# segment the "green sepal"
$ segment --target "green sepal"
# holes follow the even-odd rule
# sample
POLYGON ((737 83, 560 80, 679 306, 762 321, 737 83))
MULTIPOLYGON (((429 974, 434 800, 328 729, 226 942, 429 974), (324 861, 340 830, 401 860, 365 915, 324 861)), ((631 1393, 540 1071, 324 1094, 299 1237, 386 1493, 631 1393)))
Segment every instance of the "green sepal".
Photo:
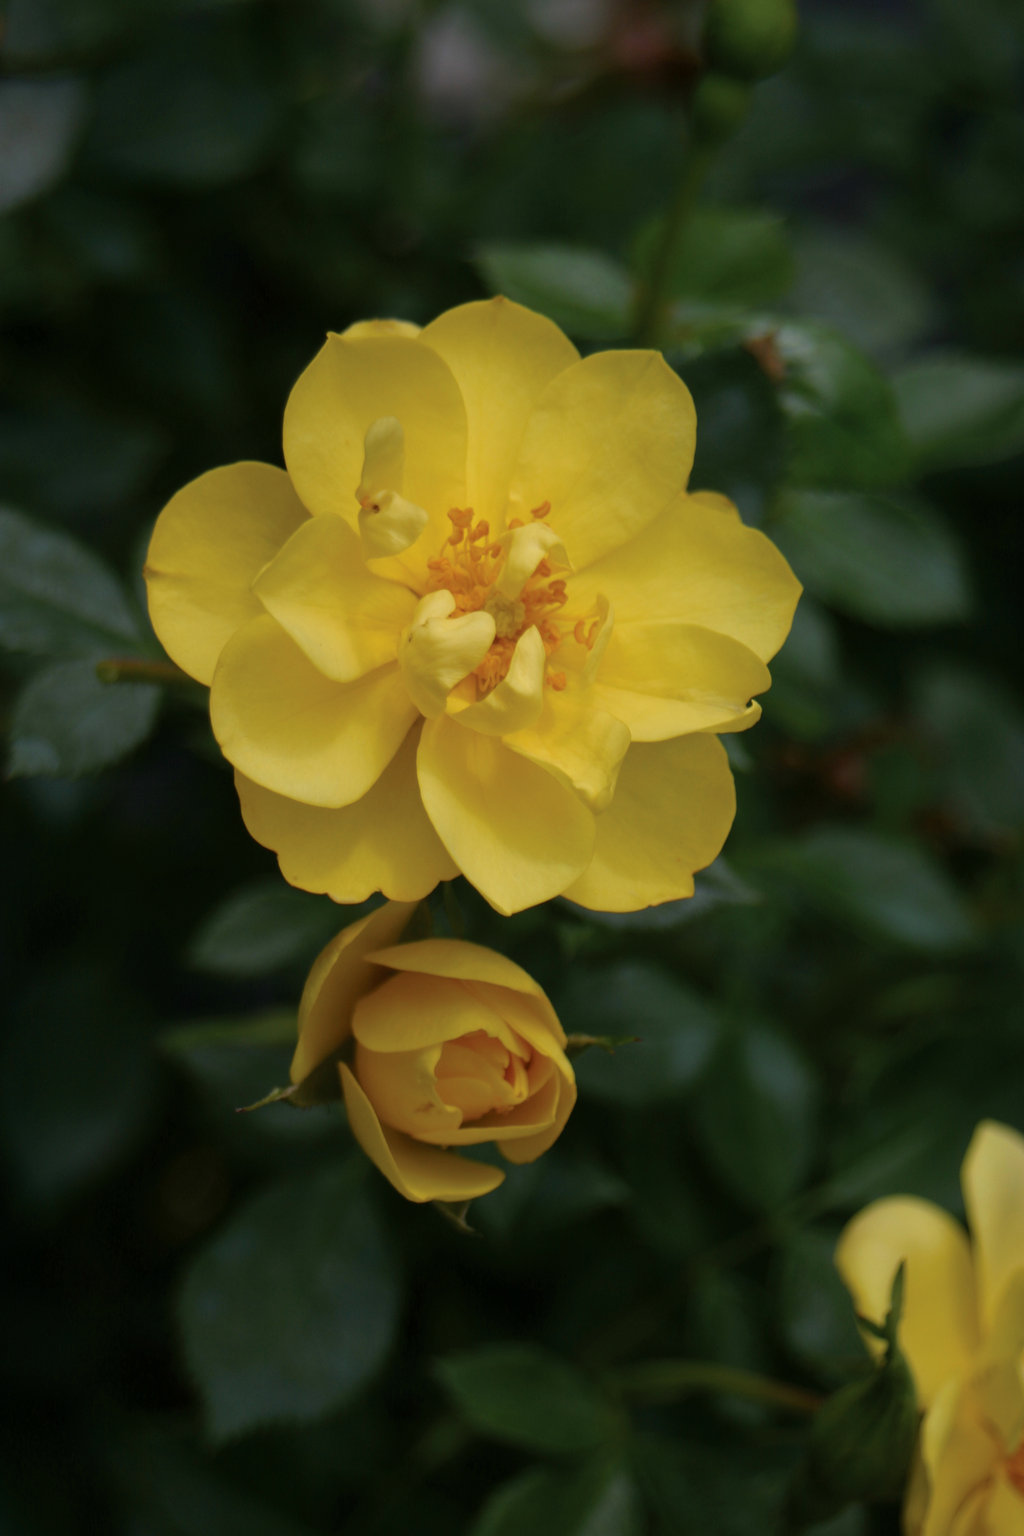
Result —
POLYGON ((798 1530, 832 1517, 852 1502, 899 1499, 902 1495, 917 1435, 919 1418, 914 1380, 897 1340, 903 1305, 904 1267, 901 1263, 894 1278, 888 1313, 883 1325, 861 1321, 868 1331, 885 1343, 885 1352, 869 1376, 847 1385, 828 1398, 813 1420, 805 1454, 792 1480, 786 1502, 790 1529, 798 1530))

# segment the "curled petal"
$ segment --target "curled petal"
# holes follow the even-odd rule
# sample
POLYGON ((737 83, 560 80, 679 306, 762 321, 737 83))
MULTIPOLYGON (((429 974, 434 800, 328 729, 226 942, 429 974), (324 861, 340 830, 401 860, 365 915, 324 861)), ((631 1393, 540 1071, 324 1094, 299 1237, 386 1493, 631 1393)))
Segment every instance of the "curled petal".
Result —
POLYGON ((363 563, 358 538, 341 518, 307 519, 256 579, 252 588, 259 601, 325 676, 339 682, 351 682, 397 658, 399 635, 412 617, 417 599, 405 588, 370 572, 363 563))
POLYGON ((482 699, 459 710, 456 717, 461 726, 495 736, 501 736, 534 725, 541 714, 544 702, 544 681, 547 658, 543 642, 536 626, 531 626, 517 641, 506 676, 482 699))
POLYGON ((345 336, 332 335, 294 385, 285 410, 283 433, 285 461, 299 496, 313 514, 338 514, 354 525, 357 512, 355 493, 362 480, 366 433, 380 418, 393 417, 402 425, 405 450, 403 496, 418 506, 431 509, 436 525, 436 542, 442 539, 448 508, 465 504, 466 415, 458 386, 442 359, 417 339, 379 326, 372 334, 363 329, 345 336))
POLYGON ((349 1068, 341 1063, 339 1069, 350 1127, 362 1149, 389 1181, 405 1198, 418 1203, 434 1200, 460 1202, 483 1196, 503 1182, 504 1174, 499 1170, 426 1145, 382 1125, 367 1097, 349 1068))
POLYGON ((358 998, 382 977, 380 968, 366 958, 377 945, 392 943, 398 938, 415 910, 415 903, 388 903, 342 931, 320 952, 309 974, 300 1000, 298 1022, 299 1037, 290 1070, 292 1083, 300 1083, 350 1037, 352 1012, 358 998))
POLYGON ((514 599, 518 598, 525 584, 534 573, 542 560, 546 560, 553 571, 568 571, 572 568, 564 543, 554 531, 544 523, 539 521, 510 530, 499 539, 504 551, 504 560, 494 585, 503 596, 514 599))
POLYGON ((495 624, 491 614, 478 611, 452 617, 456 602, 449 591, 429 592, 417 606, 411 623, 402 634, 399 647, 399 663, 409 696, 420 713, 429 719, 444 712, 450 691, 482 661, 494 640, 495 624))
POLYGON ((212 470, 187 485, 171 499, 156 522, 145 566, 150 616, 159 639, 175 662, 199 681, 209 686, 222 648, 237 629, 263 611, 250 589, 254 578, 309 516, 284 471, 263 463, 243 462, 212 470))

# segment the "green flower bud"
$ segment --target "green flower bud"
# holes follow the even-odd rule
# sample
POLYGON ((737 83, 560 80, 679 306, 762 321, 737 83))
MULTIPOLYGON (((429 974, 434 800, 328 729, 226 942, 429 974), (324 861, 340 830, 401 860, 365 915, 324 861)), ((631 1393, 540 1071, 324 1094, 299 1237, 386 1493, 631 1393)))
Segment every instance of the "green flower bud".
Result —
POLYGON ((751 95, 751 87, 747 84, 723 74, 709 71, 701 79, 694 93, 690 108, 692 128, 695 140, 700 143, 714 145, 729 137, 739 127, 747 112, 751 95))
POLYGON ((798 19, 795 0, 711 0, 706 20, 703 40, 705 56, 712 68, 743 80, 754 81, 765 78, 778 70, 790 55, 797 37, 798 19))
POLYGON ((897 1499, 902 1494, 917 1434, 919 1419, 914 1381, 896 1339, 902 1306, 903 1266, 894 1281, 891 1305, 884 1327, 861 1322, 887 1343, 885 1354, 869 1376, 845 1387, 830 1397, 814 1417, 804 1458, 790 1486, 788 1504, 791 1523, 797 1528, 827 1519, 854 1501, 897 1499))

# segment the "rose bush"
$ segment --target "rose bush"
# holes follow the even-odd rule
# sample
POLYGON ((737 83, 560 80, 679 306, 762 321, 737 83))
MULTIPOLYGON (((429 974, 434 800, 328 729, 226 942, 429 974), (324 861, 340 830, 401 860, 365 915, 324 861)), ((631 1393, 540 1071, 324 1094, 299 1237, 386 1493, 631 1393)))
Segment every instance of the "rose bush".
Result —
POLYGON ((493 1142, 511 1163, 532 1162, 558 1138, 576 1100, 575 1078, 565 1052, 566 1036, 542 989, 517 965, 488 948, 447 938, 396 943, 414 908, 413 904, 389 903, 345 929, 326 946, 312 967, 299 1007, 299 1037, 291 1069, 292 1083, 300 1085, 327 1063, 337 1066, 351 1129, 365 1152, 399 1192, 412 1201, 463 1201, 489 1192, 504 1180, 502 1170, 461 1157, 449 1149, 493 1142))
POLYGON ((915 1377, 919 1403, 925 1413, 903 1518, 908 1536, 1018 1536, 1024 1528, 1024 1138, 1006 1126, 984 1121, 975 1133, 962 1165, 961 1180, 972 1240, 948 1213, 926 1201, 907 1197, 883 1199, 871 1204, 846 1226, 837 1246, 836 1263, 860 1313, 873 1319, 884 1311, 895 1271, 902 1260, 906 1262, 905 1307, 900 1342, 915 1377))
POLYGON ((235 773, 245 821, 255 839, 275 850, 291 883, 352 903, 375 891, 412 901, 461 870, 499 912, 513 912, 561 893, 594 909, 629 910, 693 893, 693 873, 717 856, 734 816, 734 790, 726 756, 714 733, 744 729, 759 716, 752 698, 770 684, 766 664, 788 633, 799 585, 775 547, 719 495, 686 493, 696 437, 690 392, 657 352, 620 350, 581 358, 557 326, 501 298, 451 309, 421 331, 402 322, 364 322, 330 338, 293 388, 284 417, 284 470, 242 463, 208 472, 175 495, 157 521, 146 568, 152 623, 173 660, 210 688, 212 728, 235 773))

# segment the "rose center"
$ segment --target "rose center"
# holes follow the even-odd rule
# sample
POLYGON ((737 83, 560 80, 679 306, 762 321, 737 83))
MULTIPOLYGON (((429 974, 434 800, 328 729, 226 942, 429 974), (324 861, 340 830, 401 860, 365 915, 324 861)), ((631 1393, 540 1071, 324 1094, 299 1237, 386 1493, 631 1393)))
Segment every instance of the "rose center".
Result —
MULTIPOLYGON (((506 536, 492 541, 487 520, 475 520, 472 508, 453 509, 447 514, 453 528, 439 554, 428 562, 428 590, 448 590, 454 599, 456 616, 483 610, 495 620, 495 640, 473 672, 481 695, 489 692, 507 675, 517 641, 531 626, 537 629, 549 659, 563 639, 563 629, 557 618, 567 601, 566 578, 555 576, 555 567, 544 551, 545 544, 558 544, 553 534, 515 538, 517 529, 526 533, 532 525, 513 518, 506 536)), ((557 691, 567 686, 565 672, 545 671, 545 684, 557 691)), ((540 525, 550 512, 550 502, 544 502, 530 512, 533 525, 540 525)), ((574 631, 571 637, 580 641, 581 635, 574 631)))
POLYGON ((532 1055, 530 1049, 518 1036, 514 1037, 515 1049, 511 1050, 481 1029, 445 1043, 434 1073, 438 1094, 444 1104, 461 1111, 464 1122, 476 1120, 491 1112, 507 1113, 527 1097, 529 1090, 527 1069, 532 1055))

